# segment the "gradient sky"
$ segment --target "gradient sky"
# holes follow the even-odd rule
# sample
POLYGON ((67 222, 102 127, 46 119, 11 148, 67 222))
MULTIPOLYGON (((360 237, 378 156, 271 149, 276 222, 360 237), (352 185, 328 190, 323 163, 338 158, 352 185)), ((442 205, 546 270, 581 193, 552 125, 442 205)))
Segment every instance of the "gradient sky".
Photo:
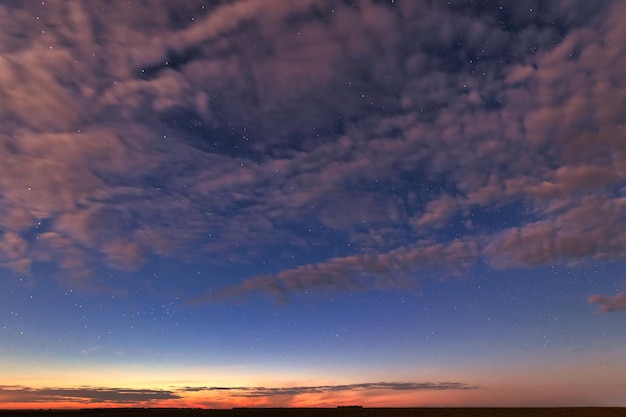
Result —
POLYGON ((353 0, 215 0, 33 1, 0 1, 0 408, 128 406, 221 407, 244 406, 579 406, 626 406, 626 2, 619 0, 353 0))

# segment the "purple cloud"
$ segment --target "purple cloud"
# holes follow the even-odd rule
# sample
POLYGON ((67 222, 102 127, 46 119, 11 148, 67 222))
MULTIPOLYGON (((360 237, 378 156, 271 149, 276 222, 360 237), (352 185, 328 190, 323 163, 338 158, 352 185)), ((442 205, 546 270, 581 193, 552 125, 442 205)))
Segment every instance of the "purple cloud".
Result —
POLYGON ((532 2, 500 9, 486 4, 480 14, 468 1, 449 5, 424 1, 385 3, 362 0, 357 8, 332 0, 302 2, 249 0, 210 6, 197 2, 154 2, 151 12, 123 1, 18 7, 14 2, 0 5, 0 183, 0 266, 25 274, 37 263, 52 263, 62 280, 87 281, 96 267, 126 271, 140 269, 151 257, 176 256, 202 261, 232 259, 255 261, 281 248, 281 254, 324 247, 328 258, 228 286, 233 294, 260 289, 282 294, 321 288, 387 288, 410 283, 399 275, 434 268, 464 269, 481 256, 496 268, 531 267, 546 263, 625 258, 624 183, 626 176, 626 146, 623 141, 625 48, 624 5, 619 2, 532 2), (475 212, 489 215, 515 204, 523 208, 515 224, 484 225, 472 217, 475 212), (336 249, 350 246, 352 253, 336 249))
POLYGON ((191 303, 213 300, 240 295, 259 290, 265 291, 282 300, 286 300, 289 295, 317 289, 330 289, 342 291, 357 291, 371 289, 386 290, 396 288, 411 288, 417 286, 417 281, 412 275, 425 273, 434 269, 441 269, 451 274, 473 264, 477 256, 477 249, 473 242, 456 241, 449 244, 425 244, 420 246, 402 247, 384 254, 362 255, 335 258, 325 262, 300 266, 296 268, 283 271, 275 275, 266 275, 254 277, 245 280, 239 285, 189 299, 191 303))

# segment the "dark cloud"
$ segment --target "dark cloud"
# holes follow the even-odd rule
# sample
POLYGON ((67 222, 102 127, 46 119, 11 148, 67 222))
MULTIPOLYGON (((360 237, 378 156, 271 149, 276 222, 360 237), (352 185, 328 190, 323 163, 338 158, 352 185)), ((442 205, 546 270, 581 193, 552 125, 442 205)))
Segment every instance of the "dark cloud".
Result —
POLYGON ((0 386, 0 396, 8 402, 17 403, 21 402, 28 403, 34 403, 41 402, 50 403, 67 401, 89 403, 115 403, 119 404, 130 403, 140 403, 158 400, 178 399, 182 397, 171 391, 163 390, 129 389, 92 387, 60 388, 31 388, 23 386, 0 386))
POLYGON ((55 265, 62 280, 85 281, 97 266, 125 271, 139 269, 153 257, 172 256, 212 263, 234 258, 251 263, 276 253, 289 254, 322 249, 327 259, 316 257, 278 273, 253 277, 227 288, 222 296, 263 289, 280 296, 309 289, 372 289, 412 285, 407 272, 425 275, 435 267, 452 274, 483 257, 496 268, 527 267, 556 262, 571 263, 594 259, 625 259, 624 213, 626 150, 624 135, 625 6, 619 1, 538 1, 518 3, 483 1, 428 2, 325 1, 254 0, 223 2, 156 0, 139 3, 101 1, 54 4, 3 3, 0 13, 0 265, 25 274, 37 263, 55 265))
POLYGON ((626 310, 626 292, 622 292, 614 296, 593 295, 588 298, 589 303, 598 304, 600 312, 611 312, 623 310, 626 310))
POLYGON ((438 382, 440 383, 428 382, 415 383, 407 382, 381 382, 377 383, 368 383, 337 385, 305 386, 301 386, 282 388, 254 387, 190 387, 183 390, 192 392, 203 391, 214 391, 223 392, 227 395, 234 397, 262 397, 285 396, 292 396, 306 394, 316 394, 343 391, 393 390, 406 391, 437 390, 461 390, 476 389, 481 388, 477 386, 459 382, 438 382))
POLYGON ((225 398, 234 398, 238 397, 255 398, 286 396, 291 397, 306 394, 318 394, 343 391, 362 391, 385 390, 410 391, 435 390, 464 390, 479 389, 480 387, 460 382, 381 382, 377 383, 367 383, 336 385, 304 386, 288 387, 187 387, 168 390, 134 389, 94 387, 56 388, 34 388, 18 385, 11 385, 0 386, 0 398, 7 402, 14 403, 44 403, 49 404, 70 401, 74 403, 82 403, 86 405, 106 403, 113 404, 148 404, 164 400, 180 400, 185 398, 186 393, 195 392, 212 392, 220 394, 225 398))

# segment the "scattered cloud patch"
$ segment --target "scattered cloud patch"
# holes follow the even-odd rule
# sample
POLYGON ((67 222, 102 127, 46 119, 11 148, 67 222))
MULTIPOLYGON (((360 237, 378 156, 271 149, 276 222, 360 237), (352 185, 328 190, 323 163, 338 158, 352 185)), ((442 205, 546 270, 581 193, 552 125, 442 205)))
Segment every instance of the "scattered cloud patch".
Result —
POLYGON ((218 3, 154 1, 141 5, 122 1, 19 6, 14 1, 0 5, 0 183, 0 267, 28 275, 36 265, 47 264, 62 283, 87 283, 98 269, 137 271, 154 259, 170 257, 208 263, 258 261, 279 252, 285 256, 315 253, 297 265, 280 266, 274 273, 221 283, 226 296, 264 289, 280 297, 309 289, 374 289, 408 285, 403 273, 443 267, 453 273, 482 258, 494 268, 532 267, 549 263, 576 264, 590 259, 617 260, 626 258, 625 198, 626 147, 624 143, 626 46, 623 2, 555 1, 500 7, 472 2, 359 2, 356 8, 344 1, 274 1, 269 8, 264 0, 218 3), (524 205, 516 224, 480 222, 473 214, 484 213, 483 218, 504 218, 514 202, 524 205))
POLYGON ((593 295, 589 297, 588 302, 594 304, 598 304, 599 312, 610 312, 621 311, 626 310, 626 292, 622 292, 614 296, 593 295))

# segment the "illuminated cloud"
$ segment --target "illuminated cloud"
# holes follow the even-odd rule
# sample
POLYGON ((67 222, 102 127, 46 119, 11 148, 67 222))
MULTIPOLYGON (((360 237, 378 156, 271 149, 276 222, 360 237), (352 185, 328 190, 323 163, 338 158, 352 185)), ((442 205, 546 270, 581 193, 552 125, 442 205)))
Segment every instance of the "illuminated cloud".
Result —
POLYGON ((623 310, 626 310, 626 292, 622 292, 614 296, 593 295, 588 298, 589 303, 599 304, 599 311, 604 312, 611 312, 623 310))
POLYGON ((437 270, 442 270, 448 273, 457 272, 472 265, 477 257, 476 245, 471 242, 456 241, 446 245, 437 244, 399 248, 385 254, 363 255, 335 258, 323 263, 305 265, 273 275, 258 276, 245 280, 239 285, 203 295, 189 300, 191 303, 221 299, 260 290, 265 291, 282 300, 286 300, 290 294, 304 293, 309 290, 330 289, 341 291, 360 291, 372 289, 384 290, 398 288, 407 289, 416 287, 418 281, 408 273, 423 274, 437 270))
POLYGON ((502 268, 518 266, 529 267, 558 261, 575 262, 591 258, 602 259, 623 259, 626 255, 626 220, 625 216, 626 198, 614 199, 608 198, 602 199, 586 198, 581 200, 566 201, 564 205, 560 201, 556 207, 549 206, 546 210, 550 213, 548 219, 526 224, 520 227, 505 230, 493 238, 484 251, 494 266, 502 268))
POLYGON ((356 8, 338 1, 247 0, 224 4, 155 1, 150 13, 125 1, 17 6, 11 2, 0 7, 0 156, 0 265, 23 274, 42 261, 54 266, 63 281, 87 281, 95 269, 138 270, 153 257, 172 256, 217 263, 229 258, 250 263, 276 253, 289 254, 323 248, 327 258, 304 261, 301 266, 224 285, 233 295, 262 288, 278 295, 310 289, 374 289, 408 285, 404 272, 436 268, 463 269, 482 256, 496 268, 529 267, 557 261, 567 263, 626 258, 624 215, 626 156, 622 127, 624 122, 623 69, 626 65, 623 24, 626 8, 620 2, 535 2, 501 8, 485 4, 480 14, 467 1, 448 5, 424 1, 387 3, 362 0, 356 8), (505 217, 515 211, 505 222, 494 224, 485 219, 505 217), (35 22, 38 28, 24 34, 19 31, 35 22), (430 251, 439 261, 422 256, 430 251))

